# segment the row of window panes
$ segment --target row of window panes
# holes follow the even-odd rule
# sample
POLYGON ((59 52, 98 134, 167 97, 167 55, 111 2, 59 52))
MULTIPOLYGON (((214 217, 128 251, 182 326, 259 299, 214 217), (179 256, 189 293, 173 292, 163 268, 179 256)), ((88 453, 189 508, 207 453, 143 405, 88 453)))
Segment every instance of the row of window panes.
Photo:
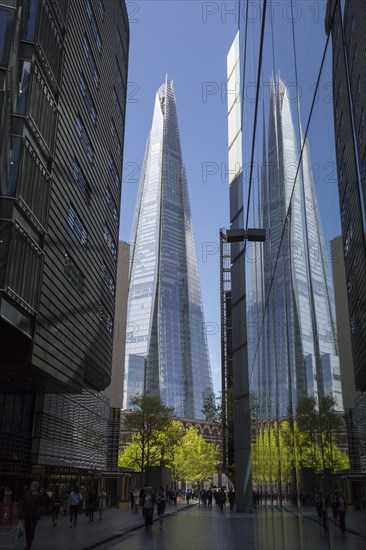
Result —
POLYGON ((346 258, 348 254, 353 236, 353 228, 352 219, 349 224, 345 239, 344 248, 344 254, 346 258))
POLYGON ((103 0, 97 0, 98 10, 101 18, 104 20, 105 14, 105 8, 103 0))
POLYGON ((124 83, 122 75, 117 58, 115 60, 115 71, 118 83, 121 91, 124 92, 124 83))
POLYGON ((82 293, 84 292, 85 278, 80 269, 76 265, 69 255, 66 251, 64 255, 65 260, 64 265, 64 272, 66 276, 77 290, 82 293))
POLYGON ((114 280, 112 276, 109 272, 103 260, 101 260, 101 268, 102 278, 106 285, 111 296, 114 297, 115 295, 115 284, 114 280))
POLYGON ((112 97, 115 109, 116 114, 120 125, 123 125, 123 116, 122 111, 117 95, 115 88, 113 88, 112 97))
POLYGON ((103 235, 104 239, 112 253, 113 257, 116 258, 117 254, 117 250, 116 245, 106 224, 104 224, 103 229, 103 235))
POLYGON ((357 142, 358 146, 360 146, 362 142, 365 126, 366 120, 365 109, 363 108, 361 116, 360 124, 357 138, 357 142))
POLYGON ((80 117, 78 116, 76 120, 76 130, 79 137, 82 143, 84 149, 87 154, 88 160, 91 162, 95 161, 94 160, 95 154, 89 138, 86 132, 85 126, 82 122, 80 117))
POLYGON ((116 39, 117 37, 117 43, 120 55, 123 61, 123 64, 126 65, 126 54, 123 45, 122 40, 119 29, 117 26, 116 39))
POLYGON ((348 294, 349 296, 351 292, 355 282, 357 278, 358 272, 357 260, 356 257, 353 261, 352 269, 348 278, 347 285, 348 294))
POLYGON ((112 335, 113 331, 113 321, 111 316, 104 308, 101 303, 99 306, 99 318, 107 329, 109 334, 112 335))
POLYGON ((107 189, 105 195, 106 202, 111 213, 114 221, 117 223, 118 221, 118 211, 111 193, 109 189, 107 189))
POLYGON ((72 168, 72 172, 73 178, 76 183, 86 202, 89 205, 91 201, 91 189, 82 170, 80 165, 76 159, 74 159, 72 168))
POLYGON ((40 44, 50 66, 57 81, 59 80, 62 58, 61 52, 63 45, 62 38, 57 25, 47 1, 43 0, 40 18, 38 35, 37 39, 40 44))
POLYGON ((111 175, 116 188, 117 189, 119 189, 119 177, 117 167, 110 152, 109 151, 108 158, 108 164, 111 175))
POLYGON ((102 51, 102 43, 97 24, 92 6, 90 0, 87 0, 86 5, 87 14, 92 32, 98 52, 99 52, 100 55, 102 51))
POLYGON ((69 205, 68 222, 69 226, 72 232, 80 244, 86 249, 88 244, 88 235, 87 231, 81 221, 81 220, 72 204, 69 205))
POLYGON ((92 53, 91 50, 89 42, 86 36, 84 36, 83 41, 83 47, 87 62, 93 78, 96 87, 99 88, 100 82, 100 76, 98 70, 97 70, 95 61, 92 53))
POLYGON ((113 121, 112 119, 110 129, 113 140, 117 150, 118 155, 121 161, 122 161, 122 149, 118 136, 117 130, 113 121))
POLYGON ((84 97, 86 107, 93 125, 96 125, 97 119, 97 112, 87 84, 83 75, 81 74, 80 76, 79 87, 83 97, 84 97))

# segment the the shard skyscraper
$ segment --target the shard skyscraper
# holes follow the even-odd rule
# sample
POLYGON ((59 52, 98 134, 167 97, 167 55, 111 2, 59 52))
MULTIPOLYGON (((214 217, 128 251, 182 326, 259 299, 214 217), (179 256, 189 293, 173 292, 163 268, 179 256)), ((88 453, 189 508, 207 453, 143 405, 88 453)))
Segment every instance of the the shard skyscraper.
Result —
POLYGON ((309 142, 305 140, 301 163, 297 137, 290 108, 291 103, 285 83, 279 78, 271 82, 267 147, 264 129, 263 152, 263 165, 258 214, 258 221, 267 231, 267 242, 256 247, 263 247, 251 279, 251 297, 249 305, 252 344, 249 351, 249 359, 252 366, 252 390, 259 398, 261 416, 267 418, 286 417, 291 409, 294 413, 301 397, 331 395, 336 400, 339 410, 343 408, 339 361, 335 328, 333 289, 330 284, 326 255, 312 175, 309 142), (254 329, 261 326, 262 331, 256 335, 254 329))
POLYGON ((174 407, 176 416, 182 418, 203 419, 202 409, 205 397, 213 390, 203 313, 186 177, 182 157, 173 83, 166 78, 156 95, 152 125, 146 147, 131 237, 132 255, 128 303, 123 408, 128 410, 131 398, 135 395, 145 393, 159 396, 166 405, 174 407))

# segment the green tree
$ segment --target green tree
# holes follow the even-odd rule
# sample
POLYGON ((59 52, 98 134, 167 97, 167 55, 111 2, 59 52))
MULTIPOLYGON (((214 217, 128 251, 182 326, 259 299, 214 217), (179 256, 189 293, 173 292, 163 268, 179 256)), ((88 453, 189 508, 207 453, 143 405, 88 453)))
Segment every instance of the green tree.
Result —
POLYGON ((148 467, 153 465, 159 456, 159 451, 161 456, 161 433, 165 431, 172 425, 173 419, 174 409, 164 405, 158 397, 147 395, 138 395, 131 399, 131 405, 132 411, 126 414, 124 420, 124 428, 128 431, 139 435, 134 440, 134 444, 140 447, 141 453, 140 464, 142 473, 148 467))
POLYGON ((173 476, 175 481, 182 480, 188 480, 194 483, 211 479, 216 471, 217 466, 219 462, 219 447, 206 442, 202 436, 198 434, 195 428, 191 427, 186 430, 180 443, 175 450, 173 462, 173 476))

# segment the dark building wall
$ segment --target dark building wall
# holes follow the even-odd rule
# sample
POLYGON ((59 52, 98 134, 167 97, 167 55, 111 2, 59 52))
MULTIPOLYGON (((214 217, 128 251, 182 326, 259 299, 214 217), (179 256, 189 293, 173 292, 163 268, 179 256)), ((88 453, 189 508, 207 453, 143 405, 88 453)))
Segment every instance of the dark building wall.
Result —
POLYGON ((339 192, 349 310, 354 370, 356 389, 364 391, 366 387, 366 258, 365 234, 366 138, 366 51, 365 31, 366 25, 366 4, 357 0, 346 0, 343 14, 341 8, 341 2, 334 0, 328 0, 327 8, 326 31, 332 35, 333 69, 334 119, 339 192))
POLYGON ((11 129, 1 149, 1 164, 6 176, 1 188, 0 227, 2 245, 0 269, 1 309, 1 344, 7 343, 7 351, 0 367, 0 376, 33 391, 80 391, 84 386, 100 390, 108 386, 110 379, 122 164, 129 36, 127 12, 124 1, 81 0, 77 2, 42 0, 20 0, 12 2, 13 20, 6 28, 6 37, 12 37, 13 47, 2 64, 1 77, 8 82, 1 97, 1 130, 11 129))

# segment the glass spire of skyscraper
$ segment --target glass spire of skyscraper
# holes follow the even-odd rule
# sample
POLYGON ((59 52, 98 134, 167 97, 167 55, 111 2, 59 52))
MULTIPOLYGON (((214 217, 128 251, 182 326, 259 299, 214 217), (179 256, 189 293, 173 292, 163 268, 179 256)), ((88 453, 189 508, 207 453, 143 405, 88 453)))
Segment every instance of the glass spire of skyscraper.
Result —
MULTIPOLYGON (((325 249, 312 176, 309 142, 305 141, 299 170, 300 158, 287 88, 283 81, 279 78, 271 82, 267 150, 264 136, 263 165, 258 216, 258 221, 267 231, 267 239, 251 277, 251 290, 248 309, 251 329, 249 334, 252 343, 259 343, 249 346, 249 360, 252 367, 252 392, 260 397, 260 415, 267 418, 286 417, 292 407, 293 412, 302 397, 314 396, 316 400, 327 394, 334 398, 339 409, 343 408, 339 361, 334 320, 334 298, 325 258, 325 249), (259 341, 254 328, 264 325, 259 341)), ((256 244, 258 252, 262 245, 256 244)))
POLYGON ((133 396, 144 393, 159 396, 166 405, 174 408, 176 416, 182 418, 203 419, 202 409, 205 397, 213 391, 202 304, 185 169, 183 165, 173 83, 166 78, 156 95, 152 125, 146 147, 131 236, 132 257, 128 301, 123 409, 127 409, 133 396))

